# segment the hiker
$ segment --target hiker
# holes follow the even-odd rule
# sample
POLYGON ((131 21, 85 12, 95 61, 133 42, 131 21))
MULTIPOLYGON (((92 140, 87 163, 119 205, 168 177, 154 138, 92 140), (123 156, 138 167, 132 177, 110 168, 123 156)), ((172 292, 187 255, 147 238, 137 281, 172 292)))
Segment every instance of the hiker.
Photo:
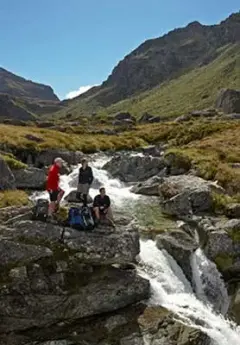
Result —
POLYGON ((78 184, 77 193, 77 197, 80 201, 81 198, 83 201, 83 205, 86 206, 87 206, 87 199, 89 192, 90 187, 93 181, 93 173, 91 167, 88 166, 88 163, 86 159, 83 159, 82 161, 82 165, 79 170, 78 184))
POLYGON ((110 199, 108 195, 106 195, 106 191, 104 187, 101 187, 99 190, 100 194, 96 195, 93 202, 93 208, 95 216, 97 222, 98 224, 101 220, 105 220, 109 222, 111 224, 109 225, 115 226, 114 224, 112 211, 111 208, 111 203, 110 199))
POLYGON ((50 200, 48 212, 48 216, 52 216, 57 210, 60 202, 64 194, 64 191, 59 187, 60 173, 60 169, 62 166, 64 162, 62 158, 58 157, 59 158, 55 158, 54 163, 50 168, 48 173, 47 182, 47 190, 49 194, 50 200))

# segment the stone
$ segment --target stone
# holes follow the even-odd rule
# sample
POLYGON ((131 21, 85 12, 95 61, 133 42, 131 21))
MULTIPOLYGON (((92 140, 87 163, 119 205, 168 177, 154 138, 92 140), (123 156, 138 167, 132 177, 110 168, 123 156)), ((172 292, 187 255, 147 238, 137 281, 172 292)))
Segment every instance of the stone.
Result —
POLYGON ((216 263, 220 271, 227 279, 238 276, 240 273, 240 219, 224 220, 220 219, 213 224, 213 230, 208 232, 208 240, 206 246, 204 250, 207 257, 216 263))
POLYGON ((149 178, 160 173, 165 167, 164 159, 159 157, 143 156, 135 155, 137 156, 126 155, 120 154, 113 157, 109 162, 104 165, 103 169, 107 170, 113 177, 116 177, 125 182, 135 182, 147 180, 149 178))
MULTIPOLYGON (((69 192, 69 194, 64 197, 64 200, 70 203, 80 203, 79 199, 77 197, 77 191, 76 189, 69 192)), ((92 197, 89 195, 88 194, 87 200, 88 204, 92 203, 93 201, 92 197)))
POLYGON ((26 189, 41 190, 45 189, 46 178, 46 174, 44 170, 32 167, 28 167, 30 168, 22 169, 12 170, 15 180, 16 188, 19 189, 26 189))
POLYGON ((226 209, 226 213, 227 217, 232 218, 240 218, 240 203, 232 203, 228 205, 227 205, 226 209))
POLYGON ((201 178, 196 176, 186 175, 180 175, 178 176, 172 176, 164 178, 162 183, 160 184, 159 189, 160 201, 164 212, 169 215, 179 216, 184 215, 182 216, 188 215, 211 211, 213 206, 213 199, 212 192, 218 193, 222 193, 225 191, 220 187, 219 187, 214 183, 205 180, 201 178))
POLYGON ((1 171, 0 180, 0 190, 14 189, 16 187, 15 184, 15 179, 13 174, 7 164, 1 156, 0 157, 0 173, 1 171))
POLYGON ((179 230, 175 230, 168 233, 164 233, 157 236, 156 239, 157 247, 160 249, 164 249, 175 259, 178 264, 182 269, 185 275, 190 282, 192 281, 192 272, 190 258, 193 252, 198 248, 198 244, 193 236, 191 236, 183 231, 179 230))
POLYGON ((134 122, 135 119, 130 113, 126 112, 121 112, 119 113, 114 116, 115 120, 120 120, 118 121, 126 120, 130 120, 134 122))
POLYGON ((228 89, 222 89, 219 94, 216 101, 216 108, 220 109, 221 110, 225 113, 227 114, 240 113, 240 90, 228 89))
MULTIPOLYGON (((122 325, 130 323, 122 317, 112 318, 121 310, 149 297, 150 288, 148 280, 138 276, 136 269, 132 263, 139 252, 139 236, 136 230, 131 228, 122 226, 111 232, 107 229, 101 232, 97 229, 91 233, 78 231, 43 222, 23 221, 14 223, 11 227, 0 226, 0 269, 1 273, 0 296, 0 340, 5 339, 5 344, 11 344, 10 340, 6 342, 6 337, 16 334, 20 344, 30 344, 32 339, 39 339, 35 331, 45 329, 41 336, 42 341, 58 340, 59 330, 64 334, 66 329, 68 337, 79 334, 84 334, 82 327, 92 322, 95 316, 99 326, 104 322, 110 333, 118 327, 118 323, 122 325), (18 337, 24 331, 28 334, 22 334, 21 343, 18 337), (119 262, 119 267, 112 267, 119 262), (31 334, 31 339, 27 338, 31 334)), ((93 331, 93 338, 97 335, 93 331)), ((122 337, 128 336, 124 332, 122 337)), ((89 328, 88 334, 93 329, 89 328)))
MULTIPOLYGON (((132 187, 131 191, 136 194, 146 195, 151 196, 158 196, 159 194, 159 185, 163 178, 157 175, 152 177, 146 181, 141 182, 132 187)), ((162 173, 164 175, 165 170, 163 170, 162 173)))
POLYGON ((116 229, 113 230, 107 227, 97 228, 90 232, 79 231, 69 228, 42 222, 28 221, 21 221, 14 224, 13 223, 10 229, 0 228, 0 236, 4 237, 7 240, 16 240, 20 239, 24 243, 44 243, 44 246, 54 251, 54 246, 64 243, 64 249, 72 253, 81 260, 81 262, 92 264, 97 264, 101 261, 101 265, 122 264, 135 261, 136 256, 138 255, 140 250, 139 245, 139 235, 137 229, 130 224, 128 225, 116 225, 116 229))
POLYGON ((71 151, 63 150, 53 149, 51 150, 43 151, 39 153, 35 160, 35 166, 48 166, 52 164, 55 158, 60 157, 66 162, 71 165, 76 165, 80 163, 84 156, 82 152, 78 151, 71 151))
POLYGON ((146 155, 150 155, 156 157, 157 157, 161 156, 161 152, 159 147, 156 145, 148 145, 150 146, 143 147, 142 150, 143 154, 146 155))

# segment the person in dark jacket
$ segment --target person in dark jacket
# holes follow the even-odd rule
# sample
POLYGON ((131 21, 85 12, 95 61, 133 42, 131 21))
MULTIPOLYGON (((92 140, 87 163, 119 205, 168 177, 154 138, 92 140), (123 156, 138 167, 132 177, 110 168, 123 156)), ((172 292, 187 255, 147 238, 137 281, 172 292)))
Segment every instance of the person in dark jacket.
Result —
POLYGON ((88 205, 87 204, 87 199, 89 192, 89 190, 93 181, 93 173, 91 167, 88 166, 88 163, 86 159, 83 159, 81 168, 79 169, 78 186, 77 193, 77 197, 78 199, 82 199, 83 201, 84 206, 88 205))
POLYGON ((106 195, 106 191, 104 187, 101 187, 99 191, 101 193, 94 197, 93 208, 97 222, 98 223, 102 220, 106 220, 114 227, 115 227, 114 223, 113 218, 111 207, 111 203, 110 199, 108 195, 106 195))

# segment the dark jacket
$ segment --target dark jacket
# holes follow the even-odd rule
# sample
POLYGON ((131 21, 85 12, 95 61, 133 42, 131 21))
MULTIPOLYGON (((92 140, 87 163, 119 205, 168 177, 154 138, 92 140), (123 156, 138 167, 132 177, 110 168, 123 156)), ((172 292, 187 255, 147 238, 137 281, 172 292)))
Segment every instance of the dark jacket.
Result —
POLYGON ((82 184, 92 184, 93 180, 93 175, 91 167, 87 166, 86 169, 83 169, 82 166, 79 170, 79 183, 82 184))
POLYGON ((104 207, 102 208, 107 209, 109 206, 110 208, 111 201, 110 203, 110 199, 106 194, 103 198, 100 194, 98 195, 94 198, 93 207, 104 207))

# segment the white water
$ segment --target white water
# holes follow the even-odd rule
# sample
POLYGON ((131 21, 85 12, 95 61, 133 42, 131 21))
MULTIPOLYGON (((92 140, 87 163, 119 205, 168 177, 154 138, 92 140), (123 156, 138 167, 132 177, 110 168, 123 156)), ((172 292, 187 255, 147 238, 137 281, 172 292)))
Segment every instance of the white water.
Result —
MULTIPOLYGON (((220 314, 219 315, 214 312, 207 298, 206 290, 207 284, 213 285, 213 288, 218 288, 217 294, 221 301, 221 309, 224 314, 228 306, 227 292, 215 265, 208 260, 204 255, 202 251, 198 250, 191 258, 191 263, 194 274, 193 277, 195 283, 196 296, 193 292, 192 287, 175 261, 167 252, 158 250, 153 240, 149 240, 140 242, 141 250, 140 255, 139 274, 149 279, 151 286, 151 297, 148 304, 163 306, 175 313, 177 319, 184 323, 200 330, 209 335, 213 342, 213 345, 236 345, 240 344, 240 329, 234 323, 227 320, 220 314)), ((124 210, 141 198, 144 203, 144 198, 130 192, 130 187, 127 187, 116 179, 110 178, 107 172, 100 168, 108 160, 104 157, 91 163, 94 175, 98 182, 91 190, 91 196, 95 196, 100 184, 105 186, 109 195, 113 202, 114 207, 124 210)), ((77 183, 78 167, 68 176, 61 177, 61 186, 67 194, 75 187, 77 183)), ((34 199, 45 196, 47 197, 47 193, 42 193, 33 195, 34 199)))

